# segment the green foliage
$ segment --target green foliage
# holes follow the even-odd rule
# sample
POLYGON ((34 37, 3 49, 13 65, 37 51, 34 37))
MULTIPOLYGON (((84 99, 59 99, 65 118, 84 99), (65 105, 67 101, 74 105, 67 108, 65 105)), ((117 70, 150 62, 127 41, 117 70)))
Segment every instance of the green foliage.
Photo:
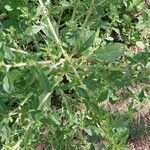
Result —
POLYGON ((101 48, 97 50, 97 54, 96 52, 95 56, 98 60, 107 61, 112 61, 116 59, 117 58, 122 55, 125 49, 125 46, 122 44, 118 43, 114 43, 112 44, 108 44, 101 48))
POLYGON ((74 149, 77 150, 91 149, 123 150, 127 147, 126 143, 130 134, 129 125, 133 124, 133 119, 135 115, 134 106, 132 106, 132 101, 137 101, 142 105, 148 101, 150 93, 149 87, 150 71, 149 73, 150 51, 149 30, 150 14, 149 10, 142 0, 50 0, 45 1, 37 0, 32 0, 28 1, 24 0, 14 0, 4 1, 0 1, 0 102, 0 149, 5 150, 29 150, 35 149, 41 144, 45 144, 47 149, 66 150, 74 149), (105 107, 108 103, 115 104, 123 101, 128 104, 128 109, 121 112, 114 112, 105 107), (136 88, 131 89, 133 83, 136 84, 136 88), (117 93, 121 91, 122 95, 117 93))

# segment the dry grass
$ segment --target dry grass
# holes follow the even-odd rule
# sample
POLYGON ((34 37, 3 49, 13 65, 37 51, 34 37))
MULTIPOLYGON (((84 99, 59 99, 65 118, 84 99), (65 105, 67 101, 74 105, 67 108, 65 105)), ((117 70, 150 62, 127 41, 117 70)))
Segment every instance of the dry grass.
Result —
POLYGON ((128 149, 131 150, 150 150, 150 136, 142 136, 144 137, 140 137, 137 139, 129 139, 127 145, 128 145, 128 149))

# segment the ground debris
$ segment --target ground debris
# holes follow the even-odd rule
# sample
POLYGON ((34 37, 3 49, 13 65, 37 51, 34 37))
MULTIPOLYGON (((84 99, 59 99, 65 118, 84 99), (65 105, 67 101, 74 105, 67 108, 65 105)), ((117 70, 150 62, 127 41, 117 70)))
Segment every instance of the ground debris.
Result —
POLYGON ((145 137, 141 137, 138 139, 129 139, 127 143, 128 147, 129 150, 150 150, 150 136, 143 136, 145 137))

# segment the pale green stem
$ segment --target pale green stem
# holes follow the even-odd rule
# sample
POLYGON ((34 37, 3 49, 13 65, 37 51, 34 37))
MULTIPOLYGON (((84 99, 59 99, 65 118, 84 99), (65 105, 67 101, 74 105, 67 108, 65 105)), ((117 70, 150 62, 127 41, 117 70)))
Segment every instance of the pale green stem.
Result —
POLYGON ((38 110, 40 110, 45 102, 46 102, 52 93, 52 91, 50 92, 48 92, 41 102, 38 108, 38 110))
MULTIPOLYGON (((24 54, 28 55, 28 52, 25 51, 20 49, 20 48, 15 40, 14 39, 13 44, 15 48, 10 48, 11 51, 24 54)), ((13 38, 12 37, 12 39, 13 39, 13 38)))
POLYGON ((40 4, 40 5, 43 9, 43 11, 46 17, 50 30, 52 33, 55 39, 55 41, 58 46, 62 52, 62 53, 67 61, 68 61, 71 66, 71 67, 73 70, 80 83, 83 88, 85 88, 85 87, 78 73, 74 67, 71 59, 64 49, 63 48, 61 42, 58 37, 50 20, 47 14, 47 11, 45 6, 42 0, 38 0, 40 4))
POLYGON ((58 23, 58 30, 60 28, 60 24, 61 20, 64 10, 65 9, 63 9, 60 14, 58 21, 57 25, 58 23))
POLYGON ((66 60, 62 59, 58 62, 59 63, 53 64, 51 60, 44 61, 32 62, 31 64, 29 63, 24 63, 10 64, 4 64, 4 63, 3 61, 0 67, 5 66, 3 67, 10 68, 20 68, 28 66, 32 66, 37 64, 40 65, 50 65, 51 64, 53 68, 58 66, 64 63, 65 61, 66 60))

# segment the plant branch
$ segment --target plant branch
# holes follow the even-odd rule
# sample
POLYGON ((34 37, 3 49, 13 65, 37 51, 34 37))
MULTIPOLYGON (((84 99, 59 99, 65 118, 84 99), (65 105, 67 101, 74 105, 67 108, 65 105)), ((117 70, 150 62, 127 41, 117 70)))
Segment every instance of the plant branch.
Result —
POLYGON ((64 9, 63 9, 60 14, 58 21, 57 25, 58 23, 58 30, 60 27, 61 20, 63 15, 64 9))
POLYGON ((20 68, 28 66, 32 66, 37 64, 40 65, 49 65, 50 64, 54 66, 55 67, 56 67, 64 63, 65 61, 65 59, 61 59, 58 63, 54 64, 53 64, 51 60, 43 61, 34 62, 30 64, 31 63, 24 63, 10 64, 5 64, 3 61, 1 66, 3 66, 7 68, 20 68))
POLYGON ((74 72, 82 87, 85 88, 85 87, 78 73, 73 65, 72 61, 68 54, 67 53, 63 48, 61 42, 58 37, 51 22, 51 21, 47 15, 47 11, 45 6, 42 0, 38 0, 40 5, 43 9, 44 14, 46 17, 50 30, 52 33, 55 39, 56 44, 57 44, 65 58, 69 63, 74 72))

